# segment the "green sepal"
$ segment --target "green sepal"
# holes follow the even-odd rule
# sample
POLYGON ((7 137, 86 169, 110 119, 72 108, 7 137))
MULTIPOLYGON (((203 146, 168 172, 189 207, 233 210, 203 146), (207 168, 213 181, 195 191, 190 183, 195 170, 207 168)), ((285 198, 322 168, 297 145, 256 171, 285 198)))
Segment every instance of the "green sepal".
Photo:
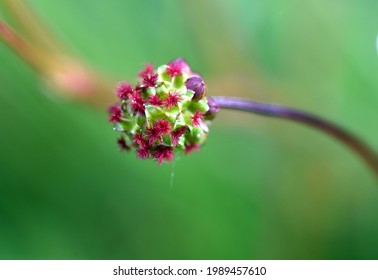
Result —
POLYGON ((185 142, 185 144, 191 145, 190 144, 196 143, 196 144, 200 142, 200 138, 199 135, 195 135, 190 134, 186 135, 185 142))
POLYGON ((177 89, 183 88, 185 85, 185 77, 182 75, 177 75, 176 77, 175 75, 173 82, 173 86, 177 89))
POLYGON ((143 125, 144 125, 146 121, 146 117, 141 115, 137 114, 135 118, 136 118, 136 123, 139 127, 143 127, 143 125))
POLYGON ((182 122, 183 120, 184 124, 188 126, 189 128, 193 126, 193 121, 191 117, 193 115, 190 112, 186 111, 185 112, 181 114, 182 122))
POLYGON ((131 145, 132 141, 133 134, 129 132, 125 133, 122 135, 124 136, 127 143, 131 145))
POLYGON ((159 67, 157 71, 159 77, 161 81, 168 83, 172 83, 172 78, 167 74, 166 70, 168 66, 167 65, 163 65, 159 67))
POLYGON ((170 135, 163 135, 162 137, 162 141, 164 145, 169 146, 173 145, 172 144, 172 140, 170 135))
POLYGON ((185 137, 182 136, 182 138, 181 136, 178 143, 179 144, 175 146, 175 150, 179 150, 181 151, 185 149, 185 137))
POLYGON ((156 89, 151 87, 148 87, 148 88, 142 91, 142 96, 145 100, 146 99, 151 96, 156 94, 156 89))
POLYGON ((199 142, 197 143, 201 145, 206 141, 208 134, 207 132, 206 132, 202 132, 204 133, 201 133, 199 137, 199 142))
POLYGON ((169 109, 165 109, 166 116, 167 115, 172 116, 174 115, 176 119, 177 117, 177 116, 180 112, 180 108, 178 106, 174 106, 169 109))
POLYGON ((194 95, 194 91, 191 90, 187 90, 185 94, 182 95, 186 97, 189 99, 190 101, 192 99, 194 95))
POLYGON ((146 107, 145 105, 145 112, 147 120, 149 126, 152 126, 153 122, 160 118, 166 119, 165 115, 162 109, 158 106, 151 105, 147 105, 146 107))
POLYGON ((131 131, 136 124, 135 119, 136 118, 123 118, 125 119, 121 119, 118 124, 126 131, 131 131))
POLYGON ((200 127, 199 127, 194 126, 190 127, 190 133, 192 136, 196 136, 202 133, 202 128, 200 127))
POLYGON ((167 85, 162 84, 162 85, 156 88, 156 94, 158 95, 160 99, 162 99, 168 96, 168 90, 166 86, 167 85))
POLYGON ((209 110, 209 106, 207 102, 207 100, 200 100, 197 102, 190 102, 192 103, 188 106, 188 110, 194 114, 197 110, 198 110, 203 113, 207 112, 209 110))
POLYGON ((174 130, 175 130, 183 126, 187 126, 187 124, 185 122, 182 114, 179 114, 176 118, 174 122, 173 129, 174 130))
POLYGON ((119 123, 115 123, 114 126, 114 130, 120 132, 124 132, 125 130, 122 125, 118 122, 119 123))
POLYGON ((187 110, 187 109, 191 104, 192 103, 191 98, 193 97, 186 95, 188 94, 184 94, 182 95, 181 96, 181 100, 178 105, 181 111, 187 110))
POLYGON ((173 114, 167 113, 166 113, 164 118, 162 118, 168 120, 171 124, 175 124, 175 123, 177 119, 178 114, 172 113, 173 114))

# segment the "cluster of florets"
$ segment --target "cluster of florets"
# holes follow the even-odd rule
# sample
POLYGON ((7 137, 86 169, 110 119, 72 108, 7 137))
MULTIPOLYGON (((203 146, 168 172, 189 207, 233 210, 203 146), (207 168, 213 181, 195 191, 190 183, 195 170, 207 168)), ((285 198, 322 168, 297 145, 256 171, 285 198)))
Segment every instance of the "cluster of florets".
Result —
POLYGON ((138 74, 139 81, 134 88, 127 82, 122 82, 117 85, 115 93, 119 99, 118 103, 109 108, 109 121, 114 124, 114 129, 122 134, 117 142, 121 149, 127 151, 135 149, 138 157, 142 159, 152 158, 157 160, 160 165, 164 161, 170 161, 174 159, 174 152, 183 151, 187 154, 199 149, 207 137, 209 120, 213 118, 217 110, 216 106, 209 106, 212 101, 206 99, 206 85, 200 76, 192 72, 187 63, 182 59, 176 59, 166 65, 162 65, 155 71, 151 64, 146 65, 144 70, 138 74))

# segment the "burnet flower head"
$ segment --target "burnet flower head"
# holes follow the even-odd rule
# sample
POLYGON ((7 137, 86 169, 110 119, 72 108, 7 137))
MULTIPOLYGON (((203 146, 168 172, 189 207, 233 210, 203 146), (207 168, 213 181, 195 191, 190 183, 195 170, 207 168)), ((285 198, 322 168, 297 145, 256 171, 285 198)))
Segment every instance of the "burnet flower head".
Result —
POLYGON ((206 140, 208 132, 208 124, 218 109, 212 100, 206 97, 206 84, 198 74, 192 72, 189 66, 183 59, 180 58, 161 66, 155 70, 151 64, 146 65, 144 70, 138 73, 138 82, 135 87, 127 82, 118 83, 115 92, 120 101, 109 108, 109 121, 114 124, 114 129, 122 134, 117 141, 121 149, 128 151, 135 149, 138 157, 142 159, 155 159, 160 163, 173 160, 176 151, 182 151, 188 154, 194 150, 198 150, 206 140))

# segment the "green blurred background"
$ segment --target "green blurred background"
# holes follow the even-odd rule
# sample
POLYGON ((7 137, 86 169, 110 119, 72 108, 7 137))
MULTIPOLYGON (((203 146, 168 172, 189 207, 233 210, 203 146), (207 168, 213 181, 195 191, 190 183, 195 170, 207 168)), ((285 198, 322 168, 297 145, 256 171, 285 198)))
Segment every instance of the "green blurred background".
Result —
MULTIPOLYGON (((172 164, 165 164, 160 167, 154 162, 137 160, 134 154, 120 153, 115 142, 116 136, 107 120, 106 112, 77 103, 57 100, 30 68, 1 43, 0 46, 0 259, 378 259, 378 187, 372 173, 355 154, 329 137, 300 125, 243 113, 222 111, 212 125, 208 141, 199 153, 181 157, 172 164)), ((132 80, 146 61, 159 65, 178 57, 184 57, 208 82, 210 95, 238 96, 296 107, 321 115, 347 128, 367 141, 374 149, 378 151, 378 58, 375 43, 378 31, 378 1, 314 0, 297 1, 283 0, 130 1, 117 0, 99 1, 87 0, 73 1, 29 0, 30 4, 70 50, 99 70, 117 80, 132 80)))

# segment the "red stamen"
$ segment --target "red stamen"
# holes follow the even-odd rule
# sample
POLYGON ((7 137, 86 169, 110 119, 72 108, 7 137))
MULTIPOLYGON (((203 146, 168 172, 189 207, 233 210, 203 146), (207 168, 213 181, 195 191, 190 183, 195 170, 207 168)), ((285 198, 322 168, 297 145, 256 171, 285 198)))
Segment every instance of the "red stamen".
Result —
POLYGON ((148 64, 145 66, 145 70, 141 71, 138 75, 142 80, 142 82, 143 86, 148 87, 155 87, 158 79, 158 75, 155 72, 152 64, 148 64))
POLYGON ((110 106, 108 110, 110 114, 110 116, 108 120, 110 122, 116 123, 119 122, 122 117, 122 112, 121 107, 117 104, 110 106))
POLYGON ((178 102, 182 101, 181 100, 181 98, 178 92, 169 92, 168 97, 164 99, 164 104, 166 108, 166 109, 170 109, 172 107, 177 106, 178 102))
POLYGON ((146 133, 148 140, 149 145, 152 146, 154 145, 156 141, 160 144, 162 142, 161 135, 162 135, 159 129, 154 126, 152 127, 147 129, 146 132, 146 133))
POLYGON ((149 149, 145 148, 140 148, 142 149, 138 149, 137 152, 136 150, 138 158, 143 159, 145 159, 149 157, 150 156, 150 152, 149 149))
POLYGON ((190 72, 190 69, 188 65, 184 59, 180 58, 170 62, 166 70, 167 74, 172 78, 176 77, 174 76, 182 75, 183 72, 190 72))
POLYGON ((160 146, 157 146, 155 151, 153 155, 153 157, 157 159, 158 161, 158 163, 160 166, 165 159, 167 162, 173 160, 174 156, 173 152, 173 148, 168 146, 158 145, 160 146))
POLYGON ((153 105, 158 106, 162 106, 163 104, 163 100, 160 100, 158 95, 152 95, 149 99, 150 104, 153 105))
POLYGON ((143 138, 142 133, 140 133, 135 135, 134 134, 132 141, 135 146, 139 145, 140 148, 145 149, 149 148, 148 141, 143 138))
POLYGON ((131 105, 133 111, 136 112, 141 115, 142 115, 146 114, 144 113, 145 109, 144 102, 140 94, 140 90, 137 90, 130 95, 131 105))
POLYGON ((115 93, 120 99, 126 99, 130 97, 128 96, 134 92, 134 90, 131 85, 128 82, 124 81, 126 82, 122 82, 118 83, 116 88, 115 93))
POLYGON ((196 127, 200 126, 204 118, 204 117, 198 109, 192 117, 191 116, 192 120, 193 126, 198 126, 196 127))
POLYGON ((177 145, 178 145, 179 140, 182 135, 187 131, 187 126, 183 126, 183 127, 178 128, 172 132, 171 137, 172 141, 172 145, 176 146, 177 145))
POLYGON ((154 123, 154 127, 159 131, 160 135, 169 134, 171 130, 171 125, 167 120, 161 119, 154 123))
POLYGON ((195 143, 190 144, 186 145, 185 146, 185 154, 189 154, 193 152, 194 151, 198 151, 200 147, 200 145, 195 143))

